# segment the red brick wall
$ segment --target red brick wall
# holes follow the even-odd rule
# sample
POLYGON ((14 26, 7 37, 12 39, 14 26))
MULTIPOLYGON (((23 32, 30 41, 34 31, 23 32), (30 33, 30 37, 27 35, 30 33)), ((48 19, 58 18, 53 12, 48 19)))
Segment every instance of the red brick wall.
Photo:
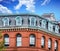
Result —
POLYGON ((48 33, 38 30, 28 29, 24 29, 20 30, 3 30, 2 33, 3 37, 5 33, 6 35, 6 32, 9 36, 10 43, 9 41, 10 44, 6 51, 49 51, 48 47, 48 39, 51 38, 52 40, 52 49, 50 51, 54 51, 54 41, 57 40, 58 42, 58 51, 60 51, 60 38, 58 36, 52 35, 48 33), (29 44, 29 38, 30 34, 35 34, 36 38, 36 46, 34 47, 30 47, 29 44), (16 47, 16 34, 19 33, 22 35, 22 46, 20 47, 16 47), (43 48, 41 48, 41 37, 44 36, 45 38, 45 47, 43 48))

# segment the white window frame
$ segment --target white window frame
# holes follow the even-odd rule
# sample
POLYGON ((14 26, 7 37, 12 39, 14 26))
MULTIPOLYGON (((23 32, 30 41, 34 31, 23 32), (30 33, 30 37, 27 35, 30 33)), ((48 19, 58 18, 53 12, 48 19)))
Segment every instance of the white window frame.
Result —
POLYGON ((9 26, 9 18, 6 17, 2 19, 3 23, 3 26, 9 26), (7 21, 7 25, 6 23, 7 21), (5 21, 5 19, 6 19, 6 20, 5 21))
POLYGON ((54 49, 56 50, 58 46, 58 44, 56 40, 54 44, 54 49))
POLYGON ((30 26, 36 26, 36 18, 35 17, 31 17, 29 18, 30 22, 30 26), (35 19, 33 20, 34 22, 32 25, 32 19, 35 19))
POLYGON ((46 28, 46 20, 42 19, 42 23, 41 27, 44 28, 46 28))
POLYGON ((4 45, 9 45, 9 36, 7 37, 8 36, 4 36, 4 45))
POLYGON ((34 35, 30 35, 30 45, 35 45, 35 36, 34 35))
POLYGON ((16 24, 16 26, 21 26, 22 24, 22 17, 18 16, 15 18, 16 24), (19 19, 18 20, 18 18, 19 18, 19 19))
POLYGON ((16 43, 17 47, 22 46, 22 39, 21 34, 18 38, 18 36, 16 36, 16 40, 17 42, 16 43))
POLYGON ((50 49, 52 45, 52 43, 51 39, 48 39, 48 48, 50 49))
POLYGON ((43 46, 44 48, 45 43, 45 39, 42 35, 41 40, 41 46, 43 46))
POLYGON ((53 32, 53 24, 50 22, 48 22, 48 30, 53 32))

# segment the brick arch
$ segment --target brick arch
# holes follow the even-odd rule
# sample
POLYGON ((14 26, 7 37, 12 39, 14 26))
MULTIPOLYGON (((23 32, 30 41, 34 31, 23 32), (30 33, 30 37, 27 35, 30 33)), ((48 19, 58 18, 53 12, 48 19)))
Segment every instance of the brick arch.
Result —
POLYGON ((9 34, 4 34, 4 37, 7 36, 9 37, 9 34))
POLYGON ((22 38, 22 34, 20 33, 16 33, 16 35, 14 36, 16 36, 20 35, 22 38))
POLYGON ((35 38, 36 37, 35 33, 30 33, 29 38, 32 34, 35 38))
POLYGON ((41 36, 44 37, 46 40, 46 37, 45 36, 41 36))

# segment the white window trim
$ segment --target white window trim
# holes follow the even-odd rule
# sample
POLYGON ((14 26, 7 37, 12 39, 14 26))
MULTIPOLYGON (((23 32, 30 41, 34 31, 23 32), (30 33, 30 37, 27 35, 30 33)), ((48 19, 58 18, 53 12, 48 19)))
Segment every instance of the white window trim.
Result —
POLYGON ((42 28, 46 28, 46 20, 42 20, 42 23, 41 21, 42 25, 41 26, 42 28))
POLYGON ((50 44, 52 43, 50 38, 49 40, 48 38, 48 48, 51 48, 52 45, 50 44))
POLYGON ((22 24, 22 17, 19 17, 19 16, 15 18, 16 24, 16 26, 21 26, 22 24), (16 19, 19 18, 20 20, 20 25, 18 22, 19 20, 16 19))
POLYGON ((44 37, 41 37, 41 46, 44 46, 45 42, 45 41, 44 37))
POLYGON ((3 19, 7 19, 8 21, 7 20, 8 24, 7 27, 8 25, 9 26, 9 18, 6 17, 2 19, 3 23, 3 26, 6 26, 5 24, 6 20, 3 19))
POLYGON ((56 40, 54 44, 54 49, 57 49, 57 45, 58 47, 56 40))
POLYGON ((4 40, 5 40, 5 43, 3 44, 9 44, 9 37, 7 38, 6 36, 4 40))
POLYGON ((22 37, 18 37, 18 35, 16 40, 17 42, 16 43, 17 47, 22 46, 22 37), (19 42, 19 46, 18 44, 19 42))
POLYGON ((31 17, 29 18, 30 22, 30 26, 36 26, 36 18, 35 17, 31 17), (34 25, 31 24, 31 19, 34 18, 34 25))
POLYGON ((34 35, 30 35, 30 45, 35 45, 35 37, 31 37, 34 35))

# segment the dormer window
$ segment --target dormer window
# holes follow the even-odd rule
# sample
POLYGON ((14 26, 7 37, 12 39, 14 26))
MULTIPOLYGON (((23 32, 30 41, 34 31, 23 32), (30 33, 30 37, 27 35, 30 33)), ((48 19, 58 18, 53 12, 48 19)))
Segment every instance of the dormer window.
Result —
POLYGON ((18 16, 18 17, 15 18, 16 24, 18 26, 22 25, 22 18, 18 16))
POLYGON ((36 18, 34 17, 30 17, 29 21, 30 19, 30 26, 36 26, 36 18))
POLYGON ((41 25, 42 28, 46 28, 46 20, 43 19, 42 22, 42 27, 41 25))
POLYGON ((9 18, 6 17, 2 19, 3 23, 3 26, 9 26, 9 18))
POLYGON ((58 33, 59 33, 59 26, 57 24, 55 27, 55 32, 58 33))

